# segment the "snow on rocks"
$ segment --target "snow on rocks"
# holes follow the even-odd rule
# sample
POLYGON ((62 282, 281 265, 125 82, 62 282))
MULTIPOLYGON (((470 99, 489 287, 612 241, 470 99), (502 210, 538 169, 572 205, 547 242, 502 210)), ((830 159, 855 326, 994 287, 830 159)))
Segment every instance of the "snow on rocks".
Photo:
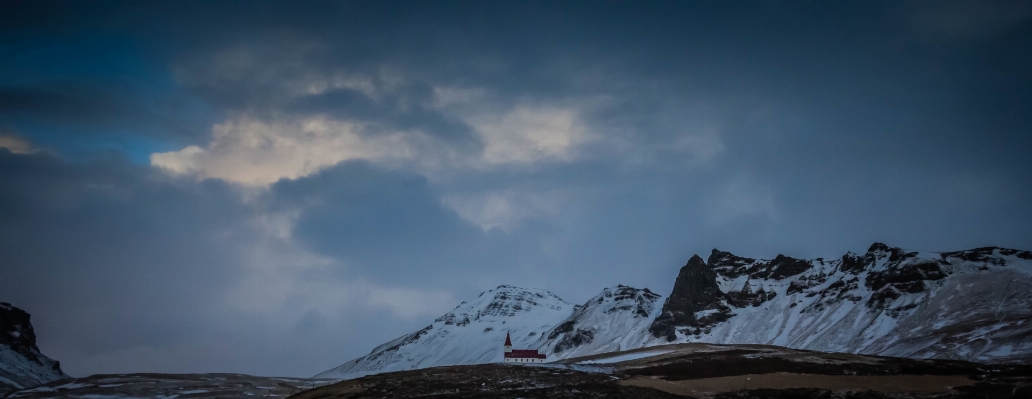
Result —
POLYGON ((660 301, 664 297, 649 290, 620 285, 615 287, 607 288, 578 308, 571 316, 542 336, 537 346, 543 348, 553 357, 558 359, 625 350, 640 347, 643 340, 649 339, 647 330, 649 323, 657 317, 661 309, 660 301))
POLYGON ((5 302, 0 302, 0 394, 5 392, 34 386, 68 377, 61 370, 58 362, 43 355, 36 345, 36 337, 30 321, 30 315, 26 312, 5 302))
POLYGON ((780 255, 772 261, 750 259, 715 250, 706 264, 717 273, 717 282, 726 298, 715 297, 710 301, 731 307, 731 315, 726 321, 702 327, 687 324, 675 326, 676 335, 672 338, 653 334, 657 341, 686 342, 770 344, 802 349, 925 358, 947 358, 986 362, 1029 361, 1032 357, 1032 301, 1023 288, 1032 282, 1032 252, 988 247, 947 253, 913 252, 876 243, 862 256, 847 254, 839 259, 797 260, 780 255), (759 290, 765 290, 761 299, 743 302, 736 299, 759 290), (1011 349, 997 350, 1004 345, 1011 349))
POLYGON ((498 362, 502 360, 501 344, 507 331, 512 333, 515 347, 540 350, 550 361, 675 343, 768 344, 798 349, 908 357, 956 359, 983 362, 1009 362, 1032 363, 1032 299, 1025 288, 1032 284, 1032 252, 992 247, 941 253, 908 251, 875 242, 864 255, 848 253, 839 258, 798 259, 782 255, 769 260, 747 258, 714 249, 706 261, 695 255, 680 272, 668 297, 647 290, 623 286, 607 288, 584 304, 576 307, 546 291, 502 286, 458 307, 425 328, 379 346, 369 354, 318 375, 325 378, 352 378, 369 374, 436 366, 498 362))
POLYGON ((317 378, 333 378, 348 379, 376 373, 405 370, 445 365, 456 365, 501 362, 503 358, 502 346, 507 332, 512 335, 514 348, 535 349, 534 345, 540 336, 573 313, 575 306, 544 290, 526 289, 503 285, 495 289, 484 292, 475 300, 462 304, 419 331, 406 335, 374 348, 371 353, 319 374, 317 378))

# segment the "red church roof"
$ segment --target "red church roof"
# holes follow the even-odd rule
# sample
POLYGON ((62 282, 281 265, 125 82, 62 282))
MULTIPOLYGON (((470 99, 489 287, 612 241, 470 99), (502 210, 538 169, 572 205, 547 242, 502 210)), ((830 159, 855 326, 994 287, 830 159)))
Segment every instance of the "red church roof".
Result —
POLYGON ((505 353, 504 356, 506 358, 530 358, 545 359, 547 355, 541 354, 536 350, 514 350, 510 353, 505 353))
MULTIPOLYGON (((545 359, 547 355, 541 354, 536 350, 526 350, 514 349, 509 352, 504 353, 504 358, 526 358, 545 359)), ((508 347, 512 347, 510 336, 508 332, 507 333, 505 343, 504 345, 508 347)))

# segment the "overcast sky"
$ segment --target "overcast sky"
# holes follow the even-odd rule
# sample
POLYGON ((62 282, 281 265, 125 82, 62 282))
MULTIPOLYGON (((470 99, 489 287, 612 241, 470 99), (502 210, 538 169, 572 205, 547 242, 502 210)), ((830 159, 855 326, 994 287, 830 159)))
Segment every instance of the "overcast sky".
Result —
POLYGON ((501 284, 549 289, 569 302, 582 303, 608 286, 624 284, 668 294, 678 269, 691 255, 717 248, 752 257, 837 257, 848 251, 863 253, 875 240, 914 250, 945 251, 992 245, 1032 250, 1032 2, 703 2, 699 3, 403 2, 1 2, 0 7, 0 298, 31 312, 41 349, 74 376, 121 372, 233 372, 308 377, 364 354, 375 345, 425 326, 461 301, 501 284))

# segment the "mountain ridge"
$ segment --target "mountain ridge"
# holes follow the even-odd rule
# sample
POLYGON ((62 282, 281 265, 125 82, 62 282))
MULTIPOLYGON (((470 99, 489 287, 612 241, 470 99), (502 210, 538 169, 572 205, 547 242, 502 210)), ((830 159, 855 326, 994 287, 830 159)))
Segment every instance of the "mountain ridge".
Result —
MULTIPOLYGON (((715 248, 706 260, 695 254, 679 271, 669 295, 621 285, 609 287, 582 305, 571 305, 549 292, 561 309, 543 317, 530 317, 521 310, 517 319, 495 318, 486 324, 449 312, 426 328, 381 345, 366 355, 318 375, 323 378, 351 378, 374 373, 443 365, 474 364, 495 361, 492 352, 500 358, 500 342, 490 336, 495 324, 517 329, 515 346, 541 350, 552 360, 673 343, 770 344, 800 349, 921 358, 937 358, 989 362, 1032 363, 1032 300, 1020 288, 1032 283, 1032 252, 994 247, 948 252, 917 252, 875 243, 861 256, 850 251, 838 258, 799 259, 780 254, 769 260, 742 257, 715 248), (434 348, 449 348, 456 356, 430 355, 434 348), (407 354, 399 358, 387 355, 400 350, 407 354), (523 319, 534 320, 533 328, 521 324, 523 319), (464 350, 475 352, 477 356, 457 355, 464 350), (545 319, 556 322, 543 330, 545 319), (435 330, 433 339, 423 338, 435 330)), ((503 285, 480 295, 502 290, 514 298, 533 297, 543 291, 503 285)))

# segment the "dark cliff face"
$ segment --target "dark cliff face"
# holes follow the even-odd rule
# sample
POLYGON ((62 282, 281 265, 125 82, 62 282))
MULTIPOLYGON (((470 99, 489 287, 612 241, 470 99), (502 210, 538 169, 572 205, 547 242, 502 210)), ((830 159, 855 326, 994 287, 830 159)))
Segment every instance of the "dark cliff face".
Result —
POLYGON ((717 273, 701 259, 698 255, 694 255, 685 266, 681 268, 671 293, 664 304, 662 313, 650 326, 649 331, 657 338, 666 337, 670 342, 676 338, 676 328, 685 327, 697 330, 705 329, 730 317, 730 309, 721 302, 725 295, 719 288, 716 281, 717 273), (705 310, 717 310, 697 319, 696 313, 705 310))
POLYGON ((6 363, 0 365, 0 396, 6 392, 37 385, 58 379, 68 377, 60 369, 60 364, 40 353, 36 343, 36 336, 30 321, 30 314, 5 302, 0 302, 0 350, 5 353, 3 359, 6 363))
POLYGON ((0 344, 8 347, 33 361, 37 360, 36 356, 39 352, 36 343, 36 337, 30 321, 30 315, 26 312, 5 302, 0 303, 0 344))

